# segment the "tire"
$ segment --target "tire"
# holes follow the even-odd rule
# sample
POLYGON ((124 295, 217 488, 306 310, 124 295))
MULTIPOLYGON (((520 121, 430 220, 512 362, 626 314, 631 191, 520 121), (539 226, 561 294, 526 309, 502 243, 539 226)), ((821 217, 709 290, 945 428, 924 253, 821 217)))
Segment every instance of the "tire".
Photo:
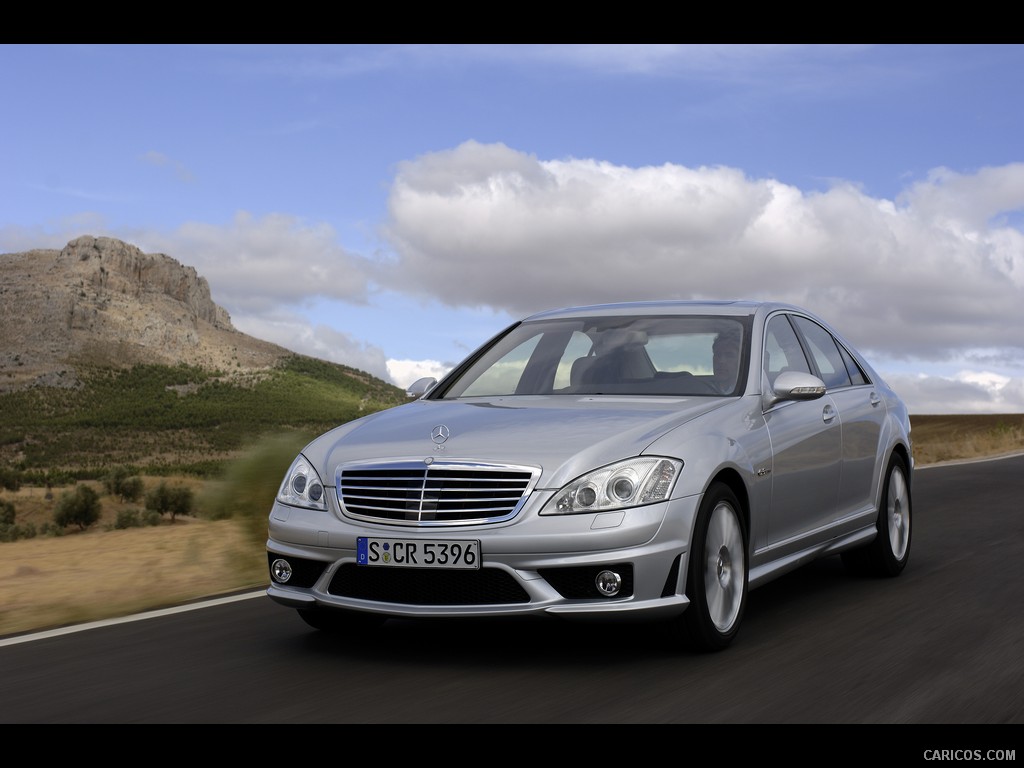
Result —
POLYGON ((729 646, 736 637, 745 611, 748 589, 747 533, 738 499, 729 487, 721 483, 714 483, 705 494, 697 516, 687 569, 686 590, 689 606, 675 621, 675 632, 688 649, 703 652, 720 651, 729 646))
POLYGON ((317 630, 333 634, 357 633, 376 629, 386 621, 386 617, 378 614, 350 611, 342 609, 317 609, 296 609, 299 615, 305 623, 317 630))
POLYGON ((851 571, 858 574, 888 577, 898 576, 905 568, 909 559, 912 528, 912 513, 911 488, 907 473, 906 463, 901 456, 894 454, 889 462, 876 521, 876 536, 867 546, 842 553, 842 561, 851 571))

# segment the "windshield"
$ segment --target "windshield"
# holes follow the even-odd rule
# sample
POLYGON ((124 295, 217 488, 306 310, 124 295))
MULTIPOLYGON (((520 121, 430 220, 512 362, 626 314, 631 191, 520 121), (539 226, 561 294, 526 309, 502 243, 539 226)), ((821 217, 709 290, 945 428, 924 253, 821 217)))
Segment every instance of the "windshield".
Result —
POLYGON ((594 395, 731 396, 741 394, 741 383, 745 380, 750 318, 713 316, 617 316, 530 322, 520 324, 490 345, 435 394, 443 399, 521 395, 594 395))

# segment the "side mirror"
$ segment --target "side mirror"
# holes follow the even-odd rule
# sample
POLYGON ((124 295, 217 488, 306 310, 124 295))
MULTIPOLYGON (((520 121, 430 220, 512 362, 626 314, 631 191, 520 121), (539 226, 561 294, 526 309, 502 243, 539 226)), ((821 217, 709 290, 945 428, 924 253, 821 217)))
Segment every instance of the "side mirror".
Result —
POLYGON ((821 379, 808 373, 788 371, 778 375, 772 388, 765 397, 764 408, 766 409, 781 401, 806 401, 818 399, 826 394, 826 386, 821 379))
POLYGON ((407 398, 414 399, 421 397, 424 395, 437 384, 437 379, 430 377, 424 377, 415 381, 407 388, 406 393, 407 398))

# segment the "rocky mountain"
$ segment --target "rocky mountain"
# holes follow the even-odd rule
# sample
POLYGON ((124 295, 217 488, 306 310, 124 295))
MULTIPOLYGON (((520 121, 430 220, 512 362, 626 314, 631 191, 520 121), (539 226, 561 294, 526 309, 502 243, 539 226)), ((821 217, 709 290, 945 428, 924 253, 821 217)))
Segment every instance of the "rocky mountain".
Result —
POLYGON ((40 250, 0 255, 0 393, 32 386, 76 386, 81 366, 125 367, 136 363, 187 364, 210 370, 249 372, 266 367, 291 354, 288 350, 236 331, 227 312, 212 301, 207 281, 193 269, 164 254, 146 254, 133 245, 112 238, 83 236, 69 242, 62 250, 40 250))

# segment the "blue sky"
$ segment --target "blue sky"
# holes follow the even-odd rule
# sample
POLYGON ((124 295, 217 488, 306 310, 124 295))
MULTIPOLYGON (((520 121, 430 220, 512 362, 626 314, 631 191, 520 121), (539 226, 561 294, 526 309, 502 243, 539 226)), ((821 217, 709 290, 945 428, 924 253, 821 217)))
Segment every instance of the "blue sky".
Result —
POLYGON ((0 104, 0 253, 60 247, 79 235, 113 236, 197 268, 238 329, 304 353, 352 365, 403 386, 422 373, 441 373, 512 320, 534 310, 607 300, 704 297, 781 299, 806 306, 835 324, 903 394, 913 413, 1022 412, 1024 404, 1024 45, 821 46, 599 45, 245 46, 7 45, 0 47, 0 104))

